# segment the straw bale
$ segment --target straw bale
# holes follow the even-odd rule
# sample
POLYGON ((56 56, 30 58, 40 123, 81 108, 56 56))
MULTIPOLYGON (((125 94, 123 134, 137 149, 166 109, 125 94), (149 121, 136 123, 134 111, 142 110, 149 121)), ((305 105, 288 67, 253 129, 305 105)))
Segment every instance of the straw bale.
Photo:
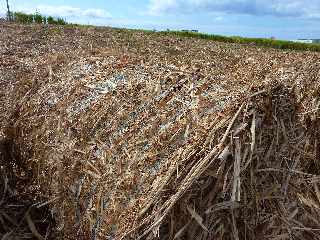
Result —
POLYGON ((319 53, 284 51, 213 42, 196 39, 183 39, 133 31, 104 28, 86 28, 25 26, 1 23, 7 33, 0 37, 4 44, 0 50, 3 89, 0 96, 3 103, 0 113, 3 134, 14 141, 22 162, 30 176, 30 187, 37 189, 35 195, 48 199, 61 238, 78 239, 156 239, 285 239, 289 238, 320 239, 319 211, 320 195, 318 187, 319 171, 317 160, 319 156, 319 53))

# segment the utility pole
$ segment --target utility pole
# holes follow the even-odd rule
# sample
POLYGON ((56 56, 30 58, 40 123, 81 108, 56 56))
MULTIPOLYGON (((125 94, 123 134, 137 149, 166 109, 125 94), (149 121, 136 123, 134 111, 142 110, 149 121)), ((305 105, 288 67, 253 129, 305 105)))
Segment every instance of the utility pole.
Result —
POLYGON ((10 22, 11 20, 11 14, 9 6, 8 0, 6 0, 7 8, 7 17, 10 22))

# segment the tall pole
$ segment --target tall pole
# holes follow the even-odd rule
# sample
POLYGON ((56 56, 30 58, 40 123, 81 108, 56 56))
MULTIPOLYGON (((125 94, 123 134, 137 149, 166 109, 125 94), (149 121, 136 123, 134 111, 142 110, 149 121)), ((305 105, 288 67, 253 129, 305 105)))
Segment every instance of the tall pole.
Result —
POLYGON ((9 5, 8 0, 6 0, 7 8, 7 17, 10 22, 11 20, 11 15, 9 5))

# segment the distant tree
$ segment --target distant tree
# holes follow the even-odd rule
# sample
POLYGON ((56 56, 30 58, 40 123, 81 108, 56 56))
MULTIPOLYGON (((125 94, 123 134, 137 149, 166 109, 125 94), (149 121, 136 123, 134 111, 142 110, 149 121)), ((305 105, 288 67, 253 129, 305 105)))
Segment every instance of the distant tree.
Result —
POLYGON ((53 24, 54 19, 52 18, 54 17, 48 16, 47 19, 47 24, 53 24))
POLYGON ((68 23, 62 18, 57 18, 57 20, 56 21, 58 25, 65 25, 68 23))
POLYGON ((40 24, 59 25, 64 25, 69 24, 62 18, 55 18, 51 16, 44 16, 37 12, 34 14, 28 14, 21 12, 13 12, 12 14, 11 12, 12 20, 19 23, 30 24, 35 23, 40 24))
POLYGON ((52 16, 48 16, 47 19, 47 24, 55 24, 55 21, 53 17, 52 16))
POLYGON ((28 24, 32 24, 34 22, 34 18, 33 14, 26 14, 22 12, 14 12, 13 15, 13 20, 20 23, 28 24))
POLYGON ((34 18, 33 14, 25 14, 26 16, 26 23, 29 23, 30 24, 34 22, 34 18))
POLYGON ((37 12, 36 12, 33 17, 34 21, 34 22, 39 24, 43 23, 43 19, 42 15, 37 12))

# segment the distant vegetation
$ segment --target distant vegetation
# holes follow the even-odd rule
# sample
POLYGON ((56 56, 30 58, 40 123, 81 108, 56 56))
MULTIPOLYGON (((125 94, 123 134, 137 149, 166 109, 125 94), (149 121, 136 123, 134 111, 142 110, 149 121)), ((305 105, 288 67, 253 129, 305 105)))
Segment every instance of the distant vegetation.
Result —
POLYGON ((39 13, 32 14, 28 14, 21 12, 15 12, 11 15, 13 16, 13 20, 20 23, 29 24, 33 23, 42 24, 48 24, 61 25, 65 25, 68 23, 62 18, 55 18, 51 16, 45 17, 47 16, 44 16, 39 13))
MULTIPOLYGON (((320 44, 301 43, 289 41, 260 38, 245 38, 236 36, 234 37, 229 37, 217 35, 208 34, 191 32, 181 31, 163 31, 158 33, 166 35, 172 35, 182 37, 187 37, 204 39, 217 41, 222 42, 234 43, 245 44, 251 44, 259 46, 269 47, 279 49, 304 50, 320 52, 320 44)), ((150 33, 152 31, 145 31, 150 33)))

